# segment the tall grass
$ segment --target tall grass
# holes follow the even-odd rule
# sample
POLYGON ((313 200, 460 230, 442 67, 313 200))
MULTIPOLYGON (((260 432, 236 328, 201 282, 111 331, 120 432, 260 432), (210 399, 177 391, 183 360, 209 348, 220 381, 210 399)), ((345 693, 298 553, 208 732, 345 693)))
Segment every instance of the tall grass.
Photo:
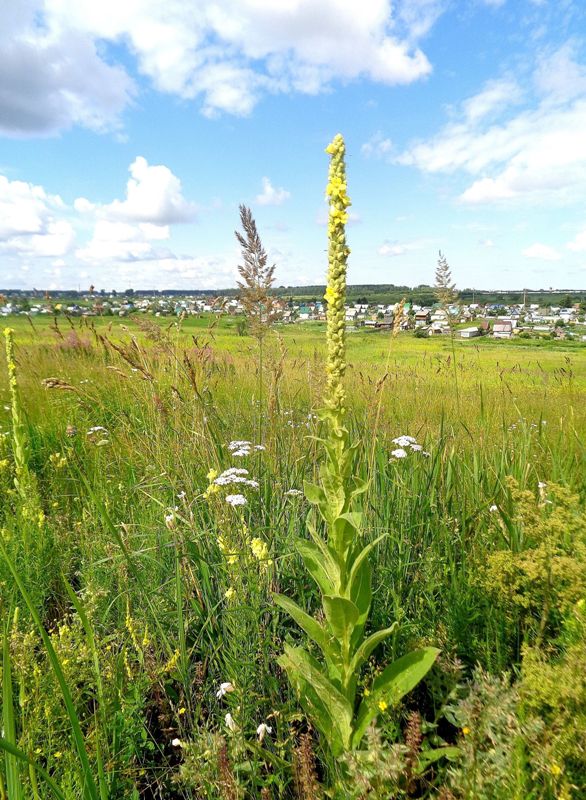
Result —
MULTIPOLYGON (((293 797, 298 748, 316 761, 316 781, 326 784, 339 767, 309 726, 277 663, 285 639, 298 634, 272 604, 273 591, 295 597, 304 608, 317 608, 318 596, 293 545, 303 534, 308 502, 294 492, 317 478, 317 442, 323 423, 314 417, 325 387, 323 328, 295 326, 265 338, 265 363, 279 364, 277 405, 258 404, 255 348, 228 317, 210 328, 210 320, 146 326, 133 321, 74 322, 59 335, 42 321, 34 333, 15 322, 21 429, 27 440, 27 464, 36 485, 44 526, 29 537, 35 557, 27 557, 17 511, 23 499, 13 483, 17 468, 10 388, 3 376, 0 424, 0 524, 5 555, 0 562, 0 591, 4 636, 3 702, 5 767, 0 769, 7 797, 29 797, 169 798, 251 796, 293 797), (239 486, 221 487, 206 497, 211 469, 220 474, 229 467, 246 468, 260 486, 242 488, 248 504, 233 509, 224 499, 239 486), (263 452, 235 458, 228 446, 233 439, 257 443, 258 413, 263 414, 263 452), (267 547, 257 558, 250 544, 256 538, 267 547), (256 731, 262 723, 273 729, 260 740, 256 731), (22 608, 17 624, 8 623, 17 604, 22 608), (216 698, 221 682, 235 688, 216 698), (228 712, 238 729, 225 725, 228 712)), ((451 347, 401 334, 391 344, 375 335, 356 333, 348 337, 348 432, 364 444, 356 475, 371 482, 363 509, 363 541, 374 545, 371 620, 373 630, 399 620, 398 630, 369 662, 361 691, 385 663, 416 647, 439 647, 443 654, 439 666, 411 700, 445 744, 457 743, 462 735, 443 709, 478 664, 495 674, 519 670, 528 636, 524 621, 494 602, 479 580, 482 566, 493 551, 524 552, 527 530, 516 521, 510 478, 539 501, 538 482, 562 484, 585 499, 586 365, 577 350, 455 343, 460 399, 456 404, 451 347), (406 457, 393 457, 397 437, 412 436, 423 450, 404 447, 406 457)), ((378 723, 385 743, 401 742, 406 711, 381 714, 378 723)), ((435 792, 448 780, 448 766, 426 771, 435 792)))

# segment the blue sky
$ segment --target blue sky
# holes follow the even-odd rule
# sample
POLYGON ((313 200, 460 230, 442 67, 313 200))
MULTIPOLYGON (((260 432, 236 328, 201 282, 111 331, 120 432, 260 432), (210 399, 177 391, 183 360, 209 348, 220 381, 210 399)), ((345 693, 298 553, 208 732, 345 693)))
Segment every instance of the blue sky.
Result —
POLYGON ((324 147, 338 131, 345 135, 350 198, 350 283, 431 284, 438 250, 445 252, 459 288, 586 288, 586 4, 581 0, 248 0, 17 0, 1 0, 0 57, 0 288, 221 288, 235 285, 239 256, 233 232, 238 223, 238 203, 250 204, 276 269, 277 285, 324 282, 326 240, 324 191, 328 165, 324 147))

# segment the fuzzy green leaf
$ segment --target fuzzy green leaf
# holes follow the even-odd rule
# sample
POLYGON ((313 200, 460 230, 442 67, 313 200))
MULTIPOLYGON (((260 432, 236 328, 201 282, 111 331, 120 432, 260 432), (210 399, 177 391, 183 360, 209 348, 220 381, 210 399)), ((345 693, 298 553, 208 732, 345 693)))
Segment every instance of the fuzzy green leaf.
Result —
POLYGON ((339 583, 339 569, 325 546, 321 547, 314 543, 306 540, 298 540, 296 543, 296 548, 302 558, 307 569, 318 585, 323 594, 329 594, 335 591, 339 583))
POLYGON ((394 706, 422 680, 433 665, 440 651, 436 648, 428 647, 412 652, 398 659, 387 667, 374 681, 369 697, 364 698, 359 708, 354 727, 352 742, 353 748, 357 748, 369 724, 379 711, 378 704, 382 700, 390 706, 394 706))
POLYGON ((352 542, 356 540, 359 535, 363 516, 361 512, 345 512, 335 519, 333 527, 333 545, 338 552, 345 553, 352 542))
POLYGON ((356 605, 349 600, 338 596, 323 595, 323 603, 326 619, 335 637, 341 642, 348 642, 360 615, 359 610, 356 605))
POLYGON ((323 489, 319 486, 310 482, 304 481, 304 492, 305 496, 310 503, 316 505, 320 505, 324 503, 326 498, 323 489))
POLYGON ((302 629, 321 649, 327 659, 334 660, 339 654, 339 648, 336 642, 328 636, 324 628, 312 617, 303 610, 293 601, 284 595, 276 594, 273 597, 275 603, 288 613, 302 629))
POLYGON ((290 681, 299 694, 300 702, 316 726, 327 739, 333 753, 336 757, 349 748, 352 732, 352 706, 335 687, 323 672, 320 663, 303 649, 285 645, 285 653, 279 657, 278 662, 286 671, 290 681))
POLYGON ((357 673, 361 667, 368 659, 371 654, 378 645, 392 634, 394 633, 398 626, 397 621, 387 628, 377 631, 366 638, 355 653, 350 666, 350 673, 357 673))

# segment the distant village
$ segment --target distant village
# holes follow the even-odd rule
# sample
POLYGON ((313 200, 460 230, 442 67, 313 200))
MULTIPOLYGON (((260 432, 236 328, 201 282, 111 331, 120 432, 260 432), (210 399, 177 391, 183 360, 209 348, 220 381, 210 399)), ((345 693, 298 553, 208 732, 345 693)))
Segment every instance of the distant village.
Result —
MULTIPOLYGON (((413 332, 418 337, 456 335, 464 340, 488 335, 501 339, 538 337, 586 341, 586 303, 544 306, 534 303, 521 303, 513 304, 456 302, 445 307, 439 305, 423 306, 407 302, 400 308, 401 304, 359 303, 346 305, 346 320, 350 330, 364 328, 375 330, 394 329, 413 332)), ((136 314, 145 314, 157 317, 178 317, 225 314, 242 317, 246 312, 238 297, 220 296, 215 297, 194 295, 178 296, 134 296, 88 292, 76 298, 75 302, 52 300, 47 294, 44 299, 21 297, 0 297, 0 315, 4 317, 12 315, 64 315, 72 317, 100 317, 108 316, 125 317, 136 314)), ((323 301, 304 302, 273 297, 271 315, 277 325, 298 324, 326 319, 327 308, 323 301)))

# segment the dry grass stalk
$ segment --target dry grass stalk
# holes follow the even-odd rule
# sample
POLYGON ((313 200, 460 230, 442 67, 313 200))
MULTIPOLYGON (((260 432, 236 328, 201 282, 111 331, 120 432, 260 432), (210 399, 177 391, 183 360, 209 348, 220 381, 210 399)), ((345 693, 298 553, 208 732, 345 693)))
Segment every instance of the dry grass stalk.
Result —
POLYGON ((299 738, 299 745, 294 749, 293 763, 294 783, 297 796, 299 800, 321 800, 323 796, 317 775, 315 756, 313 750, 313 741, 310 733, 303 733, 299 738))
POLYGON ((222 737, 219 745, 218 756, 219 788, 222 800, 238 800, 238 788, 233 773, 229 757, 226 740, 222 737))
POLYGON ((422 731, 422 718, 418 711, 413 711, 408 718, 405 730, 405 742, 407 749, 405 760, 407 780, 407 791, 411 793, 415 790, 415 776, 414 772, 417 764, 423 738, 422 731))
POLYGON ((250 324, 252 334, 259 339, 263 338, 274 319, 274 306, 273 299, 270 293, 274 280, 275 265, 268 266, 268 256, 262 244, 252 213, 248 207, 240 205, 240 218, 244 234, 235 230, 235 235, 242 249, 243 264, 239 265, 238 270, 243 280, 237 282, 238 286, 242 291, 241 300, 250 324))

